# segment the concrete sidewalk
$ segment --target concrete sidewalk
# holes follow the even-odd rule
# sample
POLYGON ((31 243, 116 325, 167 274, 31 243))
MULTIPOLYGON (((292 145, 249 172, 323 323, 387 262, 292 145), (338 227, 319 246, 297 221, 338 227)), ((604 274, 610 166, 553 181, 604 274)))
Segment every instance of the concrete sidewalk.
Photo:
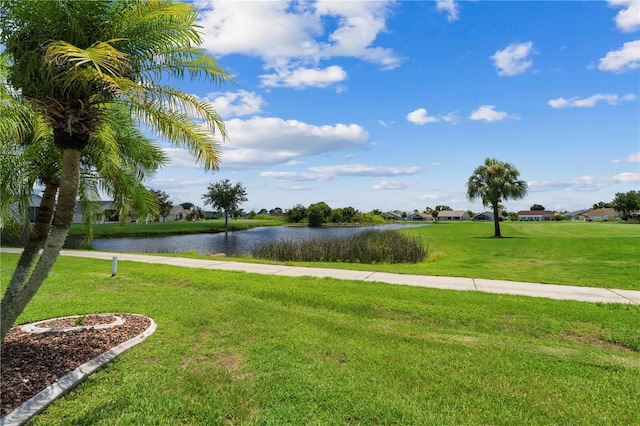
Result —
MULTIPOLYGON (((383 272, 365 271, 258 264, 228 261, 194 259, 94 251, 62 250, 61 255, 107 260, 112 260, 114 256, 119 260, 215 270, 240 271, 251 273, 298 277, 304 276, 323 277, 370 282, 376 282, 453 290, 479 291, 491 293, 518 295, 564 300, 613 303, 640 304, 640 291, 589 287, 570 286, 469 278, 446 277, 387 273, 383 272)), ((0 251, 19 253, 22 249, 12 249, 4 248, 0 251)))

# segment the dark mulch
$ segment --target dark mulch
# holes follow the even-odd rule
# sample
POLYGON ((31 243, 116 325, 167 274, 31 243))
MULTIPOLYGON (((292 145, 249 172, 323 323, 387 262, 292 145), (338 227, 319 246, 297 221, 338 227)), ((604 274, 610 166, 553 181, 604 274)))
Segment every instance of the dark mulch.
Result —
MULTIPOLYGON (((4 416, 72 370, 124 342, 144 332, 150 325, 150 320, 146 317, 128 314, 116 314, 125 320, 124 324, 110 328, 100 330, 88 329, 64 332, 50 332, 37 334, 23 333, 18 326, 10 330, 4 342, 1 356, 0 387, 1 415, 4 416)), ((113 314, 108 315, 86 315, 83 325, 94 325, 114 322, 113 314)), ((72 327, 77 325, 75 319, 70 318, 46 322, 38 327, 72 327)))

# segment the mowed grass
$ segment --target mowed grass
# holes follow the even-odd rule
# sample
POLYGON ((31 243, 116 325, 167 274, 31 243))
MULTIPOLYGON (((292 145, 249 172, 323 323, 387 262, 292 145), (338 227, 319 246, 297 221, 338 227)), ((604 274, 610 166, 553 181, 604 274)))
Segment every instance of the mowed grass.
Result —
MULTIPOLYGON (((148 315, 158 323, 156 334, 119 357, 34 419, 34 425, 146 425, 153 424, 213 425, 234 424, 251 425, 312 424, 316 425, 571 424, 637 424, 640 399, 640 306, 596 304, 469 292, 460 292, 329 279, 280 277, 119 262, 118 276, 110 278, 110 261, 63 257, 20 319, 20 323, 67 315, 100 312, 130 312, 148 315)), ((18 255, 2 253, 1 284, 6 286, 18 255)))
MULTIPOLYGON (((225 229, 225 219, 197 220, 199 221, 153 222, 127 223, 121 224, 117 223, 99 224, 95 225, 93 231, 95 237, 111 237, 139 235, 160 235, 165 234, 170 235, 215 232, 233 231, 244 230, 261 226, 269 226, 280 225, 284 223, 283 218, 274 218, 272 219, 243 219, 241 220, 229 219, 225 229)), ((81 224, 73 224, 70 229, 69 234, 73 236, 85 236, 85 227, 81 224)))
POLYGON ((451 276, 599 287, 640 290, 640 225, 617 223, 556 222, 539 223, 501 222, 502 239, 493 238, 493 223, 476 223, 468 221, 460 223, 442 223, 414 228, 408 228, 402 231, 422 238, 429 245, 429 259, 417 264, 384 264, 376 265, 344 263, 297 263, 298 265, 331 267, 426 275, 451 276))

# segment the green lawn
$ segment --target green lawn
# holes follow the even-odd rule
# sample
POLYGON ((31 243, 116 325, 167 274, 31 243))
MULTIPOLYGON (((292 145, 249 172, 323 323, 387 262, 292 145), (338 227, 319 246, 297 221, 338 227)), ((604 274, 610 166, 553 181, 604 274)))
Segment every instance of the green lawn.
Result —
MULTIPOLYGON (((94 237, 109 237, 139 235, 181 234, 198 233, 231 231, 244 230, 260 226, 267 226, 280 225, 284 223, 283 218, 275 218, 273 219, 247 219, 237 220, 229 219, 227 228, 225 228, 225 219, 216 219, 200 221, 170 222, 126 223, 122 225, 118 223, 100 224, 94 226, 94 237)), ((72 224, 70 231, 70 235, 77 236, 82 236, 86 233, 83 224, 72 224)))
MULTIPOLYGON (((397 424, 401 425, 486 424, 637 424, 640 399, 640 306, 595 304, 469 292, 460 292, 330 279, 279 277, 120 262, 118 276, 110 278, 110 261, 62 257, 19 322, 92 312, 129 312, 150 315, 158 324, 158 331, 146 341, 125 353, 37 417, 33 425, 120 425, 179 424, 190 425, 235 424, 251 425, 312 424, 397 424)), ((18 255, 2 254, 1 279, 5 287, 18 255)), ((436 243, 450 226, 442 225, 429 232, 436 243)), ((512 240, 492 241, 478 235, 478 241, 504 243, 512 240)), ((526 240, 524 228, 517 237, 526 240)), ((505 226, 506 235, 517 236, 505 226)))
POLYGON ((424 262, 413 264, 380 265, 296 263, 300 265, 332 267, 413 274, 468 277, 519 281, 640 290, 640 225, 617 223, 558 222, 539 223, 501 222, 502 239, 493 239, 493 223, 476 223, 467 221, 462 223, 444 223, 416 228, 410 228, 402 231, 421 236, 429 245, 430 258, 424 262))

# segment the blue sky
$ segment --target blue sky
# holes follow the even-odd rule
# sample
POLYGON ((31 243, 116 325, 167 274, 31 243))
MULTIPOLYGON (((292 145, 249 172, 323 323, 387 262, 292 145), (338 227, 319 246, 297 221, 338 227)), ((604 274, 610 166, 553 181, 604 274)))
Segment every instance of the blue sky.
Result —
POLYGON ((515 164, 530 187, 526 199, 505 202, 508 211, 527 209, 535 202, 553 210, 575 210, 613 199, 615 193, 640 189, 640 3, 636 1, 412 1, 390 2, 346 1, 197 1, 205 46, 238 83, 214 86, 200 82, 181 82, 179 87, 213 103, 224 120, 230 137, 222 146, 222 160, 219 171, 205 174, 188 152, 165 145, 173 162, 147 182, 148 186, 168 192, 175 203, 190 202, 200 206, 208 184, 224 179, 243 183, 248 193, 245 211, 311 204, 322 200, 334 208, 350 206, 364 212, 374 209, 413 211, 444 204, 456 209, 486 210, 479 202, 466 200, 466 180, 487 156, 515 164))

